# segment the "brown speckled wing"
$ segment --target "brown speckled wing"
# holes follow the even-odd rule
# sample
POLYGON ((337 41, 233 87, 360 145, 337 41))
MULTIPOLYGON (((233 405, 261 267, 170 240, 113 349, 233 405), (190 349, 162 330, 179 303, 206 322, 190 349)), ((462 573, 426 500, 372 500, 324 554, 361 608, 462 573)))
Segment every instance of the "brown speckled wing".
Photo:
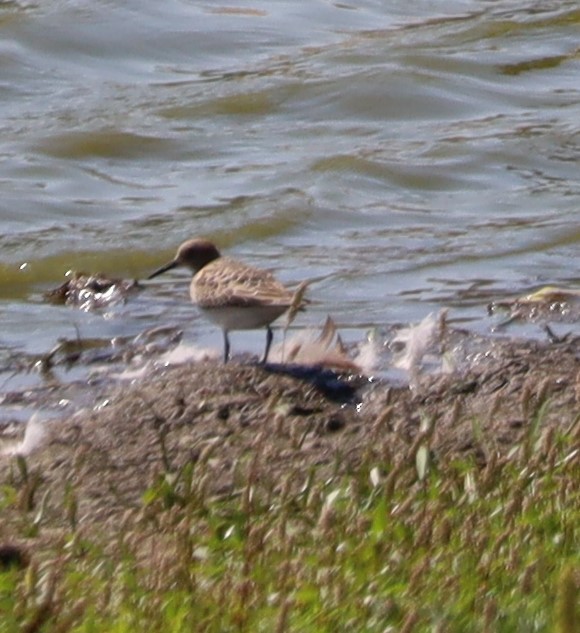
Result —
POLYGON ((221 257, 206 266, 193 277, 191 288, 192 300, 202 308, 208 309, 223 307, 284 306, 288 307, 292 304, 293 293, 276 280, 270 272, 252 267, 236 260, 225 257, 221 257))

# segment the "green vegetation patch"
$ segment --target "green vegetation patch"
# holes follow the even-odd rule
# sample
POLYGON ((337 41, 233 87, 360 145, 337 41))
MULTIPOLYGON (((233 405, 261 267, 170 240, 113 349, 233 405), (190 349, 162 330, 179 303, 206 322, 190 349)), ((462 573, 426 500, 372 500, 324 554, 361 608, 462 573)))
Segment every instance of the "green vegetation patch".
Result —
POLYGON ((1 528, 9 537, 5 558, 0 550, 0 631, 132 632, 137 631, 261 632, 414 631, 553 631, 571 633, 578 630, 580 593, 580 442, 580 425, 577 421, 562 431, 531 424, 524 440, 503 455, 487 447, 485 466, 466 456, 435 459, 430 447, 432 429, 428 420, 405 450, 393 455, 386 445, 369 451, 356 469, 320 480, 315 467, 290 466, 283 476, 271 477, 270 456, 265 456, 258 437, 253 451, 238 459, 234 492, 220 495, 212 492, 206 467, 211 453, 174 471, 161 472, 138 507, 128 507, 122 519, 105 531, 89 528, 79 519, 74 487, 68 486, 62 495, 62 512, 68 527, 56 530, 42 516, 44 499, 33 496, 34 475, 20 457, 0 490, 1 528))

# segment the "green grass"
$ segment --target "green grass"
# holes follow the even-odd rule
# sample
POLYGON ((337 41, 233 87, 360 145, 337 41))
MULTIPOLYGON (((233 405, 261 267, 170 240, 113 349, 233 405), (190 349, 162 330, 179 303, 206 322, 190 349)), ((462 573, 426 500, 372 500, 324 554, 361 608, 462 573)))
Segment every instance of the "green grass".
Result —
POLYGON ((578 426, 558 434, 533 425, 527 438, 503 457, 488 448, 488 464, 481 468, 468 458, 434 461, 429 451, 431 424, 425 421, 419 436, 406 452, 393 457, 386 446, 371 450, 354 472, 320 481, 315 471, 289 470, 281 482, 268 477, 268 458, 258 450, 238 467, 238 490, 232 497, 211 497, 203 458, 174 474, 160 474, 157 483, 145 493, 141 509, 130 510, 106 538, 90 533, 77 518, 74 488, 65 491, 62 511, 70 527, 49 547, 35 546, 50 528, 39 515, 43 500, 31 498, 29 474, 22 463, 19 467, 20 477, 0 489, 0 511, 9 513, 34 552, 28 568, 0 571, 0 632, 200 632, 304 633, 441 631, 446 632, 571 632, 579 630, 580 574, 580 454, 578 426))

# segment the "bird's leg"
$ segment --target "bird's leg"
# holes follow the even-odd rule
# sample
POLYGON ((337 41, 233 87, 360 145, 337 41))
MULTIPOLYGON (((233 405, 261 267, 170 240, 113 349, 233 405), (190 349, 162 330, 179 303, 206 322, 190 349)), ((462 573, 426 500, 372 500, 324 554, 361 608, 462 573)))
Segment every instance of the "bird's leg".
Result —
POLYGON ((228 362, 229 358, 230 348, 230 344, 229 340, 228 331, 227 330, 223 330, 224 338, 224 364, 228 362))
POLYGON ((266 364, 270 348, 273 338, 273 332, 270 326, 268 324, 267 329, 266 342, 266 346, 263 359, 261 360, 261 364, 266 364))

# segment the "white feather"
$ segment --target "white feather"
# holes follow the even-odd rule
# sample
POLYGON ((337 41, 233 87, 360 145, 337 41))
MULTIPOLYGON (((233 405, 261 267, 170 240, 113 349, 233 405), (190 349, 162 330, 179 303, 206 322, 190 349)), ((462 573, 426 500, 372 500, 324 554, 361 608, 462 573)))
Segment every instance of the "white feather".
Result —
POLYGON ((46 435, 46 421, 41 419, 39 413, 34 413, 28 421, 22 441, 8 447, 3 450, 3 454, 10 455, 28 455, 42 443, 46 435))
POLYGON ((399 354, 395 360, 394 365, 398 368, 405 370, 412 374, 416 374, 420 368, 421 363, 430 346, 437 338, 440 321, 439 316, 430 313, 419 324, 407 327, 399 331, 393 342, 404 344, 405 348, 403 352, 399 354))

